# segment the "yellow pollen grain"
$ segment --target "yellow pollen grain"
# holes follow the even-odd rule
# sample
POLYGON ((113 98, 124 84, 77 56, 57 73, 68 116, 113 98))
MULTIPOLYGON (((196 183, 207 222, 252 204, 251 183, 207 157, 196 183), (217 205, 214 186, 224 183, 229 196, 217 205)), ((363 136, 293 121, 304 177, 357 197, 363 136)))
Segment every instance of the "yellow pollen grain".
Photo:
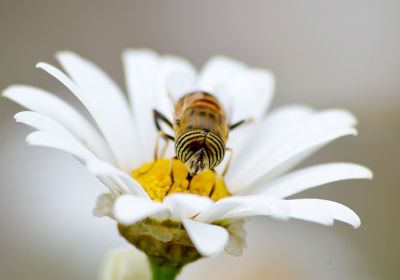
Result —
POLYGON ((160 159, 152 162, 146 163, 139 168, 132 172, 132 177, 136 179, 142 186, 149 196, 155 201, 161 202, 168 194, 177 193, 191 193, 209 197, 213 200, 216 201, 230 195, 226 187, 224 180, 213 171, 209 170, 205 171, 200 174, 190 178, 186 166, 180 161, 176 159, 160 159))

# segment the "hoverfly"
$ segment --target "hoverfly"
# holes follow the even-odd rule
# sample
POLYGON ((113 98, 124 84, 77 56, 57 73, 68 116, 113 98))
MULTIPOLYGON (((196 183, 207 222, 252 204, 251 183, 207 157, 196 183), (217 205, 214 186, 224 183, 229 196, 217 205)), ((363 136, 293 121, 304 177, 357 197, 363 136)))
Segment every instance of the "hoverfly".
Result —
MULTIPOLYGON (((196 91, 187 94, 180 98, 174 105, 174 121, 172 122, 160 112, 154 109, 153 112, 155 125, 161 137, 171 140, 175 142, 175 148, 176 158, 185 164, 189 172, 190 176, 194 176, 208 169, 212 170, 221 163, 227 150, 232 151, 230 148, 226 148, 226 144, 229 131, 237 127, 246 122, 246 120, 242 120, 229 126, 227 116, 223 107, 216 97, 209 93, 202 91, 196 91), (174 136, 169 135, 162 130, 160 120, 174 130, 174 136)), ((229 166, 229 160, 222 175, 225 174, 229 166)), ((157 158, 158 148, 158 142, 157 140, 155 155, 157 158)))

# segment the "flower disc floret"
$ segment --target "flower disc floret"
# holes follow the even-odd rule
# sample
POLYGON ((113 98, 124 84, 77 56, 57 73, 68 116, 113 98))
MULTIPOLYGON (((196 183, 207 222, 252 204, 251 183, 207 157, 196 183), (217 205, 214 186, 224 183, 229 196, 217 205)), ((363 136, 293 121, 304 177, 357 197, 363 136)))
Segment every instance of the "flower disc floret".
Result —
POLYGON ((195 176, 190 176, 186 167, 182 162, 176 159, 161 159, 150 162, 144 164, 139 168, 132 172, 132 177, 138 181, 153 201, 162 202, 167 195, 175 193, 190 193, 210 197, 212 200, 217 201, 230 195, 223 179, 214 170, 207 170, 195 176))

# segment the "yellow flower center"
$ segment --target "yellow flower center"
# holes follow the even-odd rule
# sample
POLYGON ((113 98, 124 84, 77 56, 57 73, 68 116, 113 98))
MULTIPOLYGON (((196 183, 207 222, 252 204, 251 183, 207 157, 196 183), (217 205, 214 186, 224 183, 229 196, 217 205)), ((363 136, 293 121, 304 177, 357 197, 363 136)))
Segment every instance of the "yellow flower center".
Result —
POLYGON ((224 181, 215 171, 209 170, 203 172, 193 177, 190 176, 186 167, 182 162, 176 159, 161 159, 144 164, 132 172, 132 176, 141 184, 149 196, 155 201, 162 202, 167 195, 174 193, 191 193, 209 197, 213 200, 216 201, 230 195, 227 189, 224 181))

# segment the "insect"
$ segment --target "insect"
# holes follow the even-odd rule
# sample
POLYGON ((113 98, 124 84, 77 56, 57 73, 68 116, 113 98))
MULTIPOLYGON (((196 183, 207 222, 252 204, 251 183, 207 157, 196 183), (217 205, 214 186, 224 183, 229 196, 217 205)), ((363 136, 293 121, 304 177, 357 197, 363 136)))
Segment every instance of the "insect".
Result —
MULTIPOLYGON (((153 109, 154 121, 160 136, 167 140, 171 140, 175 142, 175 148, 176 158, 185 164, 191 176, 194 176, 208 169, 212 170, 221 163, 225 156, 225 152, 229 150, 232 157, 232 150, 226 147, 229 131, 237 127, 246 122, 246 120, 240 121, 232 125, 228 125, 228 119, 224 109, 216 97, 209 93, 201 91, 196 91, 185 95, 178 100, 174 106, 174 122, 169 121, 163 114, 153 109), (161 121, 173 129, 175 135, 171 136, 164 132, 161 127, 161 121)), ((157 157, 158 151, 158 137, 155 152, 155 157, 157 157)), ((229 166, 230 158, 223 173, 224 176, 229 166)))

